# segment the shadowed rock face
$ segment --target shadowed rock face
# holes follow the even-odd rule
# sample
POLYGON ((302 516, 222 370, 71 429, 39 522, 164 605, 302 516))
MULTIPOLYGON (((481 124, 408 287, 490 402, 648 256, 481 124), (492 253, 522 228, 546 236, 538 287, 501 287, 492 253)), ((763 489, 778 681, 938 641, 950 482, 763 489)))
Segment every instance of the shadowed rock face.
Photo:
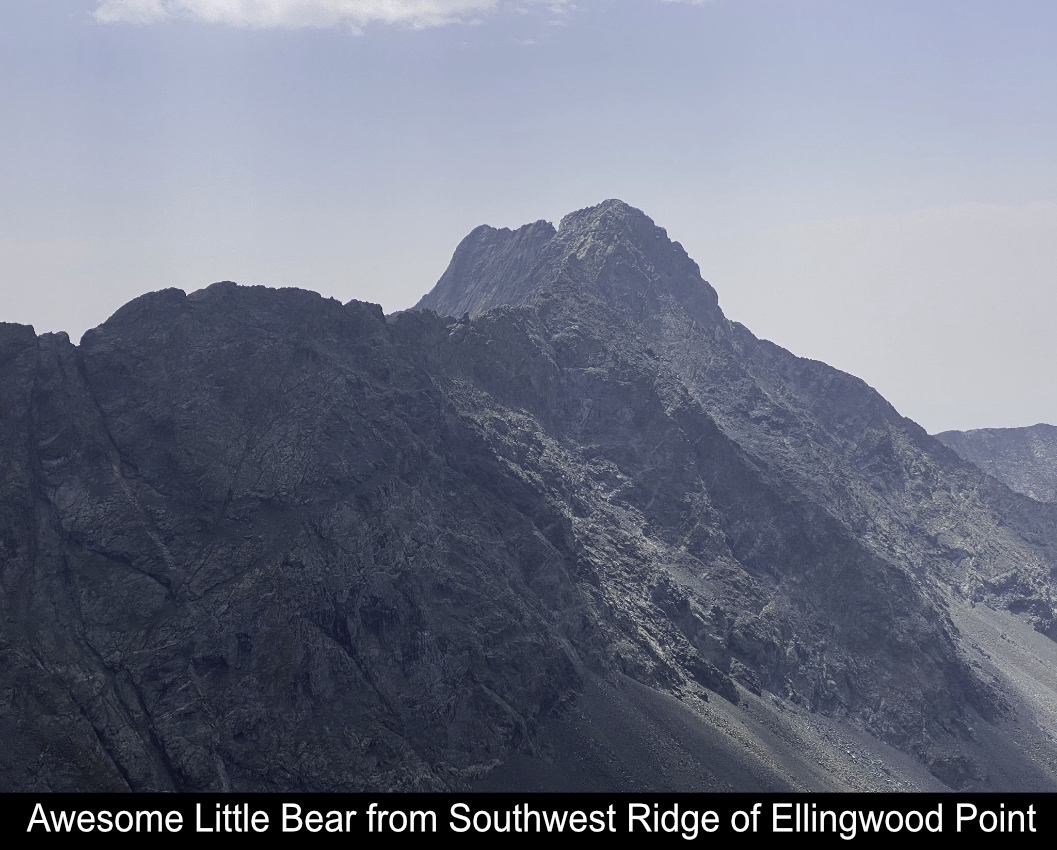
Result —
POLYGON ((1045 423, 1021 428, 982 429, 967 431, 949 431, 937 434, 936 438, 955 451, 962 458, 976 465, 1014 490, 1039 501, 1052 503, 1057 502, 1057 427, 1045 423))
POLYGON ((386 318, 375 305, 329 301, 309 292, 218 284, 190 295, 172 289, 137 298, 74 347, 65 336, 0 325, 0 540, 3 648, 0 777, 6 789, 630 789, 1057 788, 1047 697, 1057 686, 1030 659, 1054 656, 1052 584, 1057 510, 1012 493, 924 433, 859 380, 819 363, 799 359, 727 320, 692 260, 640 211, 611 200, 551 224, 472 232, 420 310, 386 318))

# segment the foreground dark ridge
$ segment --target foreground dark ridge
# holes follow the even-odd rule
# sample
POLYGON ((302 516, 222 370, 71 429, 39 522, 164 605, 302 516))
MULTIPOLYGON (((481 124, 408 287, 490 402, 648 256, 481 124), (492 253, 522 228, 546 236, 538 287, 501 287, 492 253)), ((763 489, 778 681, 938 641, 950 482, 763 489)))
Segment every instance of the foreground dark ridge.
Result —
POLYGON ((2 783, 6 789, 596 789, 1057 789, 1057 692, 1053 594, 1057 509, 1015 494, 931 438, 860 381, 820 363, 798 359, 726 319, 693 261, 641 212, 612 200, 568 216, 557 230, 542 222, 515 231, 478 228, 462 244, 423 309, 386 318, 375 305, 331 301, 309 292, 218 284, 190 295, 172 289, 135 299, 74 347, 66 337, 0 325, 2 632, 2 783))

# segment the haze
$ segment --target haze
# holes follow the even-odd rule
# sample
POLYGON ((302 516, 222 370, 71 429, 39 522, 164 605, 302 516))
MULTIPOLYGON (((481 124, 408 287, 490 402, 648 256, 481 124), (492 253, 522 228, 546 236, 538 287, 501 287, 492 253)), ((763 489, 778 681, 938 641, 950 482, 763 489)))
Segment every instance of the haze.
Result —
POLYGON ((409 307, 438 279, 459 239, 480 223, 513 227, 616 196, 644 210, 697 260, 729 317, 800 355, 820 359, 863 378, 930 431, 1057 423, 1056 343, 1052 328, 1057 298, 1057 5, 1046 3, 717 0, 701 4, 625 0, 518 4, 493 0, 15 0, 0 7, 0 318, 79 336, 133 297, 169 285, 192 291, 217 280, 314 289, 335 298, 379 302, 388 312, 409 307))

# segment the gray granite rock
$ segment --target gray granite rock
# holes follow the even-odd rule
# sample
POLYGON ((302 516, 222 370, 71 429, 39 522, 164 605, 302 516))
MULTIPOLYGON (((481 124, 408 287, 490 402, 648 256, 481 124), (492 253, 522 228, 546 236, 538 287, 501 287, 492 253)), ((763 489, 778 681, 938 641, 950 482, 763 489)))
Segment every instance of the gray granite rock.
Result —
POLYGON ((642 213, 615 200, 568 216, 557 230, 542 221, 516 231, 474 230, 420 310, 385 318, 377 305, 335 302, 306 291, 217 284, 191 295, 171 289, 137 298, 80 341, 0 324, 1 725, 10 744, 0 758, 3 789, 268 790, 512 790, 1055 789, 1057 755, 1045 698, 1057 685, 1025 658, 1053 658, 1056 509, 1011 492, 923 432, 858 379, 779 349, 725 318, 694 262, 642 213))

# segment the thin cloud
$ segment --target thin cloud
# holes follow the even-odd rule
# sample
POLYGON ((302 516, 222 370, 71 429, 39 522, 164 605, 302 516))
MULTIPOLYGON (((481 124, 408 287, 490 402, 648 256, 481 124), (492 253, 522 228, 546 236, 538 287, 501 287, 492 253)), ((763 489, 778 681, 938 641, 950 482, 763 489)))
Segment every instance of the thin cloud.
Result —
POLYGON ((482 14, 495 11, 504 0, 100 0, 93 16, 101 23, 123 23, 146 24, 182 19, 248 28, 323 28, 345 25, 357 31, 370 24, 397 24, 418 28, 436 27, 456 23, 474 24, 482 14))

